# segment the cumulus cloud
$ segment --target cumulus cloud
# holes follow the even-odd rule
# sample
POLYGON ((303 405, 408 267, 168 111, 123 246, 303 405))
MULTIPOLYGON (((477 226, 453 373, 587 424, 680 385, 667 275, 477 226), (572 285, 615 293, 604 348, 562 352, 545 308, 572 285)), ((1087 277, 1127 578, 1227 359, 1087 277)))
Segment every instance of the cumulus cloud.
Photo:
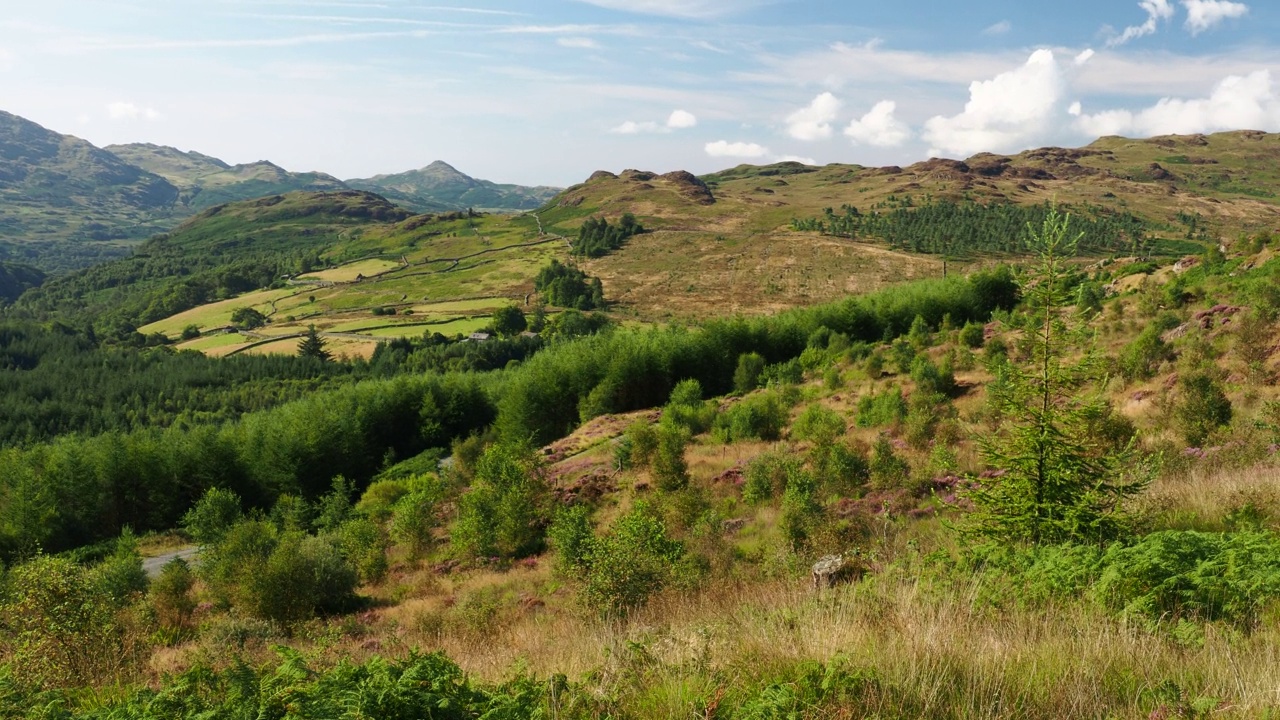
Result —
POLYGON ((1127 27, 1119 36, 1114 37, 1108 42, 1108 46, 1115 47, 1126 43, 1134 39, 1153 34, 1157 31, 1159 22, 1171 20, 1175 13, 1175 9, 1169 0, 1140 0, 1139 5, 1148 15, 1147 20, 1141 25, 1127 27))
POLYGON ((1007 34, 1012 31, 1013 27, 1012 23, 1008 20, 1003 20, 985 28, 981 33, 988 36, 998 36, 1007 34))
POLYGON ((666 127, 672 130, 694 128, 698 123, 697 116, 687 111, 678 109, 672 112, 667 121, 666 127))
POLYGON ((1065 91, 1065 82, 1062 71, 1051 50, 1038 50, 1020 67, 1000 74, 990 80, 973 82, 970 86, 970 97, 963 112, 954 116, 936 116, 926 121, 922 135, 932 146, 931 154, 952 153, 965 155, 983 151, 998 152, 1018 148, 1034 138, 1042 137, 1052 129, 1065 91))
POLYGON ((852 121, 844 130, 844 135, 852 140, 854 144, 863 144, 879 147, 897 147, 910 138, 911 132, 907 125, 895 117, 896 102, 886 100, 878 103, 867 113, 860 118, 852 121))
POLYGON ((722 140, 705 144, 706 155, 713 157, 746 158, 760 158, 769 155, 769 149, 756 143, 742 142, 730 142, 722 140))
POLYGON ((601 46, 593 39, 582 37, 563 37, 556 40, 558 45, 565 48, 576 49, 598 50, 601 46))
POLYGON ((151 107, 140 106, 130 102, 119 101, 108 104, 107 109, 108 117, 113 120, 134 120, 143 119, 151 121, 159 120, 162 116, 158 111, 151 107))
POLYGON ((627 121, 611 129, 610 132, 614 134, 632 135, 650 133, 666 133, 696 127, 698 123, 697 117, 692 113, 678 108, 670 114, 665 123, 660 123, 653 121, 627 121))
POLYGON ((1207 98, 1191 99, 1165 98, 1150 107, 1137 112, 1126 110, 1114 110, 1091 114, 1081 113, 1076 122, 1077 129, 1091 135, 1120 135, 1143 136, 1202 133, 1240 129, 1275 129, 1280 126, 1280 103, 1270 71, 1261 70, 1245 76, 1230 76, 1219 82, 1207 98))
POLYGON ((1182 0, 1188 14, 1185 26, 1192 35, 1197 35, 1216 26, 1225 20, 1242 17, 1249 12, 1249 7, 1242 3, 1225 0, 1182 0))
POLYGON ((829 138, 832 134, 832 122, 836 119, 842 105, 841 101, 828 91, 814 98, 810 105, 795 112, 787 117, 788 134, 793 138, 804 141, 813 141, 829 138))

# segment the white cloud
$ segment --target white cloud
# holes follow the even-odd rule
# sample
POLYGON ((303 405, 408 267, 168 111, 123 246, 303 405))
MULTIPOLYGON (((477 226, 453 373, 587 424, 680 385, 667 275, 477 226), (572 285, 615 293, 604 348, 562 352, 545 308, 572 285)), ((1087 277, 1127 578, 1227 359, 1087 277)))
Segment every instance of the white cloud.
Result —
POLYGON ((1008 20, 1003 20, 985 28, 981 33, 988 36, 998 36, 1007 34, 1012 31, 1013 27, 1012 23, 1008 20))
POLYGON ((672 112, 667 121, 666 127, 672 129, 686 129, 696 127, 698 123, 697 117, 688 111, 677 109, 672 112))
POLYGON ((706 155, 713 157, 752 158, 760 158, 769 155, 769 149, 756 143, 740 142, 730 142, 722 140, 705 144, 706 155))
POLYGON ((131 102, 117 101, 107 105, 108 117, 113 120, 133 120, 142 119, 153 121, 161 119, 161 115, 155 108, 139 106, 131 102))
POLYGON ((1108 46, 1113 47, 1121 45, 1137 38, 1153 34, 1157 31, 1159 22, 1171 20, 1176 12, 1169 0, 1140 0, 1139 5, 1148 15, 1147 20, 1141 25, 1127 27, 1121 34, 1108 41, 1108 46))
POLYGON ((556 40, 558 45, 565 48, 576 49, 599 50, 601 47, 599 43, 589 38, 579 37, 563 37, 556 40))
POLYGON ((1015 149, 1035 138, 1042 137, 1052 129, 1056 108, 1061 104, 1065 84, 1062 72, 1051 50, 1038 50, 1020 67, 1000 74, 990 80, 973 82, 970 86, 970 98, 962 113, 951 117, 937 116, 926 121, 922 135, 932 146, 931 154, 952 153, 965 155, 983 151, 996 152, 1015 149))
POLYGON ((659 132, 663 129, 654 122, 637 122, 629 120, 609 130, 609 132, 615 134, 631 135, 645 133, 652 133, 659 132))
POLYGON ((1193 36, 1216 26, 1226 19, 1244 17, 1249 11, 1249 7, 1242 3, 1225 0, 1181 0, 1189 15, 1184 25, 1193 36))
POLYGON ((631 135, 653 133, 666 133, 696 127, 698 121, 696 116, 688 111, 677 109, 671 113, 664 124, 652 121, 635 122, 629 120, 613 128, 609 132, 615 134, 631 135))
POLYGON ((769 0, 578 0, 592 5, 614 10, 671 17, 700 19, 713 18, 723 16, 766 4, 769 0))
POLYGON ((831 122, 836 118, 843 103, 832 94, 827 92, 818 96, 806 107, 796 111, 787 117, 788 134, 795 139, 806 141, 813 141, 829 138, 832 134, 831 122))
POLYGON ((844 135, 852 140, 854 144, 863 144, 879 147, 897 147, 910 138, 911 132, 907 125, 895 117, 896 102, 886 100, 878 103, 867 113, 860 118, 852 121, 844 130, 844 135))
POLYGON ((1260 70, 1245 76, 1230 76, 1220 82, 1207 98, 1192 99, 1164 98, 1152 106, 1136 113, 1128 110, 1114 110, 1091 114, 1081 114, 1076 123, 1077 129, 1089 135, 1118 135, 1143 136, 1202 133, 1241 129, 1280 130, 1280 104, 1270 71, 1260 70))

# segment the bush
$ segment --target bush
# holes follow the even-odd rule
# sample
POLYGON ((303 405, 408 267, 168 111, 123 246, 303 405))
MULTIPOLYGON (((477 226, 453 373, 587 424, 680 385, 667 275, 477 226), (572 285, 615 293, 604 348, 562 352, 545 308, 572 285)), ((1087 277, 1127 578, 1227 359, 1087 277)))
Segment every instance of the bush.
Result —
POLYGON ((686 447, 690 439, 688 430, 681 426, 662 422, 658 429, 658 446, 654 455, 652 466, 653 477, 658 488, 668 492, 680 489, 688 484, 689 480, 686 461, 684 455, 686 447))
POLYGON ((682 558, 684 551, 682 544, 667 537, 665 526, 646 506, 640 505, 617 520, 609 532, 592 543, 587 559, 582 596, 586 606, 604 615, 617 615, 641 606, 673 579, 673 566, 682 558))
POLYGON ((192 616, 196 607, 196 602, 192 595, 195 578, 187 562, 181 558, 175 558, 163 567, 160 574, 151 585, 150 592, 151 601, 157 620, 161 627, 173 631, 190 629, 192 616))
POLYGON ((239 521, 242 515, 240 498, 232 491, 220 488, 210 488, 192 508, 182 517, 182 528, 196 542, 201 545, 212 545, 218 543, 229 528, 239 521))
POLYGON ((1182 397, 1177 407, 1177 416, 1184 438, 1189 446, 1199 446, 1214 432, 1230 423, 1233 415, 1231 403, 1215 379, 1205 372, 1197 372, 1180 380, 1182 397))
POLYGON ((547 533, 549 542, 556 555, 556 569, 563 574, 571 576, 585 566, 590 556, 595 538, 590 520, 590 510, 584 506, 578 505, 562 509, 558 512, 547 533))
POLYGON ((984 343, 984 326, 980 324, 972 322, 968 322, 963 326, 959 332, 958 337, 959 342, 966 347, 973 349, 981 348, 984 343))
POLYGON ((79 687, 122 680, 129 663, 122 631, 116 617, 119 605, 84 568, 64 558, 39 555, 28 562, 14 567, 9 574, 6 601, 1 609, 5 631, 0 638, 10 668, 17 680, 44 688, 79 687))
POLYGON ((856 426, 864 428, 888 426, 900 422, 905 416, 908 408, 900 387, 894 387, 881 393, 863 397, 859 399, 855 420, 856 426))
POLYGON ((1172 357, 1172 351, 1161 338, 1161 331, 1158 326, 1153 325, 1148 327, 1121 351, 1119 362, 1121 373, 1129 382, 1151 378, 1160 363, 1172 357))
POLYGON ((652 424, 643 420, 638 420, 628 427, 624 440, 627 446, 624 467, 636 468, 647 467, 651 463, 658 446, 658 435, 657 428, 652 424))
POLYGON ((753 352, 740 354, 733 378, 733 389, 740 394, 745 394, 760 386, 761 376, 765 368, 765 360, 759 353, 753 352))
POLYGON ((338 528, 334 538, 347 561, 356 571, 360 581, 364 583, 379 583, 385 576, 388 569, 387 551, 390 545, 387 534, 380 525, 367 518, 353 518, 338 528))
POLYGON ((500 443, 487 449, 477 463, 475 480, 470 491, 458 500, 458 516, 452 535, 453 546, 464 556, 474 559, 492 557, 515 558, 525 557, 541 550, 546 526, 547 487, 543 466, 535 450, 527 444, 500 443))
POLYGON ((769 451, 754 458, 748 463, 744 471, 743 499, 749 504, 758 504, 770 501, 785 491, 791 477, 802 471, 799 461, 790 453, 783 451, 769 451))
POLYGON ((698 435, 710 429, 717 413, 717 409, 714 403, 703 401, 701 384, 696 379, 688 379, 678 383, 672 392, 670 399, 664 409, 662 418, 665 423, 671 423, 686 428, 692 435, 698 435))
POLYGON ((307 619, 320 612, 336 612, 352 606, 358 574, 340 550, 329 539, 307 536, 297 532, 279 532, 272 524, 262 521, 244 521, 229 529, 219 543, 204 553, 199 570, 215 598, 252 616, 285 624, 293 624, 307 619))
POLYGON ((779 439, 788 419, 788 409, 777 392, 768 392, 744 398, 715 420, 716 437, 723 442, 732 442, 753 439, 771 441, 779 439))
POLYGON ((910 479, 910 467, 908 463, 894 452, 893 446, 888 436, 881 434, 877 439, 873 447, 869 470, 871 482, 879 488, 885 489, 903 486, 910 479))

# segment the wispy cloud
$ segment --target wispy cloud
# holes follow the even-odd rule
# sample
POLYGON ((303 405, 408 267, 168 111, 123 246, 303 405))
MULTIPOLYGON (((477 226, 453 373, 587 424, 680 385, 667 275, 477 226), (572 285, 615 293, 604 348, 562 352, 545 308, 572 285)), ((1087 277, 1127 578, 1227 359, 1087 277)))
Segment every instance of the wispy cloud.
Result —
POLYGON ((598 42, 592 39, 583 37, 563 37, 556 40, 557 44, 561 47, 572 49, 598 50, 602 47, 598 42))
POLYGON ((688 19, 709 19, 724 16, 767 4, 770 0, 578 0, 581 2, 608 9, 636 13, 688 19))
POLYGON ((1197 35, 1216 26, 1227 19, 1241 18, 1249 12, 1249 7, 1243 3, 1224 0, 1183 0, 1183 4, 1187 10, 1188 14, 1185 26, 1192 35, 1197 35))
POLYGON ((1008 20, 1002 20, 985 28, 982 32, 983 35, 992 36, 998 36, 1005 35, 1011 32, 1013 28, 1012 22, 1008 20))
POLYGON ((1140 0, 1139 5, 1147 14, 1147 20, 1139 25, 1127 27, 1121 34, 1110 39, 1107 44, 1110 47, 1117 47, 1137 38, 1153 34, 1157 31, 1160 22, 1166 22, 1172 19, 1175 13, 1175 9, 1169 0, 1140 0))
POLYGON ((290 47, 308 45, 364 42, 376 40, 432 37, 434 32, 425 30, 410 31, 349 33, 326 33, 268 38, 241 38, 174 40, 150 40, 74 39, 57 41, 50 46, 54 50, 78 52, 145 50, 174 50, 290 47))
POLYGON ((132 102, 118 101, 107 105, 106 109, 108 117, 113 120, 140 120, 154 121, 162 119, 162 114, 150 106, 140 106, 132 102))

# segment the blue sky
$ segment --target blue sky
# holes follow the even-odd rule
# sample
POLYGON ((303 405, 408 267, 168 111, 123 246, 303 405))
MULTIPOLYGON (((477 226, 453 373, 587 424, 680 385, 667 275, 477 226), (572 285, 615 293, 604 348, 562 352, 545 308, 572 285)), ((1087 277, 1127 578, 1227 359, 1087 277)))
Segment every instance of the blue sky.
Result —
POLYGON ((291 170, 321 170, 345 178, 408 170, 440 158, 479 178, 527 184, 572 184, 598 169, 707 172, 735 165, 791 159, 883 165, 1055 145, 1081 145, 1102 134, 1141 136, 1248 128, 1280 132, 1280 8, 1257 0, 924 1, 802 0, 478 0, 474 2, 379 0, 46 0, 15 2, 0 17, 0 108, 96 143, 151 142, 195 150, 234 162, 269 159, 291 170))

